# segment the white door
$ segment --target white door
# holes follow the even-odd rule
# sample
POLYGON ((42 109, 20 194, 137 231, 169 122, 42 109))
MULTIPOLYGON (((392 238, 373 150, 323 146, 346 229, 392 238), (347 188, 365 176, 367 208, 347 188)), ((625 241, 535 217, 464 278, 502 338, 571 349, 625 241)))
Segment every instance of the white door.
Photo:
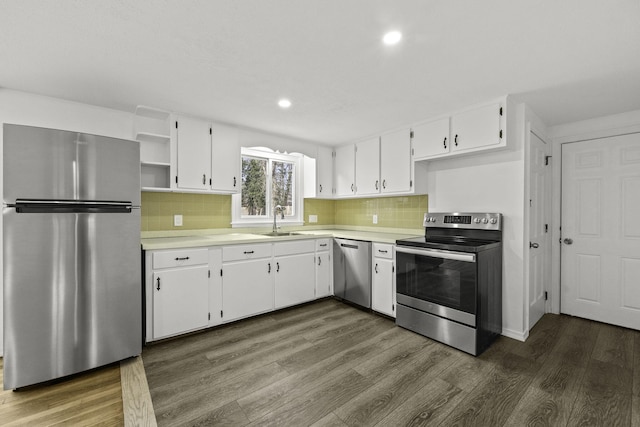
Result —
POLYGON ((530 134, 529 157, 530 174, 529 187, 530 200, 529 206, 529 328, 536 324, 545 312, 545 287, 550 283, 550 258, 551 252, 549 222, 550 214, 550 203, 548 202, 550 177, 550 167, 547 163, 548 148, 546 143, 533 133, 530 134))
POLYGON ((205 190, 210 188, 209 183, 211 164, 211 127, 209 123, 201 120, 182 117, 177 120, 178 125, 177 132, 177 169, 178 179, 177 186, 181 188, 205 190))
POLYGON ((355 194, 355 146, 351 144, 350 145, 340 146, 335 149, 335 155, 334 172, 336 191, 336 196, 349 196, 355 194))
POLYGON ((376 311, 383 313, 390 316, 395 317, 395 306, 394 271, 392 259, 384 259, 376 258, 374 261, 372 279, 371 308, 376 311))
POLYGON ((381 192, 386 193, 407 192, 411 191, 412 182, 411 173, 412 160, 411 157, 411 141, 409 128, 403 130, 381 136, 380 163, 381 192))
POLYGON ((316 198, 330 198, 334 195, 332 194, 333 182, 333 151, 331 148, 322 146, 317 149, 316 168, 317 172, 316 193, 316 198))
POLYGON ((451 144, 450 137, 450 120, 448 117, 440 120, 430 122, 413 127, 413 147, 414 151, 413 155, 415 160, 437 156, 449 153, 451 144))
POLYGON ((261 259, 228 263, 223 265, 223 284, 222 293, 223 321, 225 322, 250 316, 273 310, 274 302, 273 273, 275 275, 275 267, 270 258, 261 259))
POLYGON ((331 295, 331 261, 329 252, 318 252, 316 255, 316 298, 322 298, 331 295))
POLYGON ((204 266, 165 270, 153 274, 153 338, 157 339, 197 329, 206 327, 208 323, 208 267, 204 266))
POLYGON ((381 185, 380 182, 380 148, 379 137, 356 143, 355 164, 356 193, 360 195, 366 195, 379 194, 381 185))
POLYGON ((211 188, 215 190, 235 193, 240 191, 241 149, 238 142, 238 133, 237 129, 233 127, 215 124, 212 129, 211 143, 212 147, 211 151, 211 188))
POLYGON ((561 311, 568 314, 640 330, 640 133, 566 144, 562 145, 562 233, 561 272, 561 311))
POLYGON ((314 253, 307 253, 294 255, 278 257, 274 258, 275 264, 275 308, 277 309, 313 300, 315 296, 315 257, 314 253))

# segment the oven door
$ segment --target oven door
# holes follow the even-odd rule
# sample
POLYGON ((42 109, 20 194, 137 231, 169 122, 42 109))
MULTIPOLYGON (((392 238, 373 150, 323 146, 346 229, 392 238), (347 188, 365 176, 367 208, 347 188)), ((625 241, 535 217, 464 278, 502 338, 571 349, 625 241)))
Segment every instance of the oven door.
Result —
POLYGON ((476 254, 468 253, 396 246, 396 273, 397 303, 465 324, 469 326, 476 327, 476 322, 477 271, 476 264, 476 254))

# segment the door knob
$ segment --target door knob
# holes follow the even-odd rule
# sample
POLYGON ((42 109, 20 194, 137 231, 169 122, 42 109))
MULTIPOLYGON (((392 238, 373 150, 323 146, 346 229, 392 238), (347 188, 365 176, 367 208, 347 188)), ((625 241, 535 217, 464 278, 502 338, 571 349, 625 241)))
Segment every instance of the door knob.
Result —
POLYGON ((574 242, 573 241, 571 238, 565 238, 563 241, 565 244, 570 245, 574 242))
POLYGON ((535 249, 539 248, 539 244, 537 243, 530 242, 530 248, 534 248, 535 249))

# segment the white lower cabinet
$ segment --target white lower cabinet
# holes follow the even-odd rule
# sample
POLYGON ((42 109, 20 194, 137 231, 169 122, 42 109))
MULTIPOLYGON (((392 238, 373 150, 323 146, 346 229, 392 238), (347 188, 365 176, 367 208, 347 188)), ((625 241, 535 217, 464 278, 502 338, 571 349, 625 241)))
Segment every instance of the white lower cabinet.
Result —
POLYGON ((332 263, 331 259, 332 239, 320 239, 316 241, 315 280, 315 294, 316 298, 321 298, 329 296, 333 294, 332 289, 332 263))
POLYGON ((208 266, 206 262, 202 265, 187 265, 202 258, 201 250, 189 251, 161 252, 153 264, 159 268, 152 271, 150 286, 147 287, 147 292, 151 292, 152 308, 151 314, 152 324, 152 330, 147 329, 147 340, 149 340, 149 332, 151 332, 151 338, 155 340, 206 327, 208 323, 209 304, 208 299, 208 266), (164 259, 173 260, 167 264, 164 259))
POLYGON ((275 304, 276 309, 282 308, 313 300, 315 297, 315 282, 314 278, 315 268, 314 264, 315 254, 315 240, 301 240, 299 241, 283 242, 274 244, 274 254, 275 272, 274 276, 275 304))
POLYGON ((372 249, 373 255, 372 270, 372 310, 394 317, 395 317, 396 296, 395 281, 395 262, 394 245, 386 244, 374 243, 372 249))
POLYGON ((274 306, 274 297, 273 276, 275 269, 272 260, 272 251, 271 244, 258 244, 254 245, 243 245, 223 247, 222 282, 222 321, 226 322, 273 310, 274 306))

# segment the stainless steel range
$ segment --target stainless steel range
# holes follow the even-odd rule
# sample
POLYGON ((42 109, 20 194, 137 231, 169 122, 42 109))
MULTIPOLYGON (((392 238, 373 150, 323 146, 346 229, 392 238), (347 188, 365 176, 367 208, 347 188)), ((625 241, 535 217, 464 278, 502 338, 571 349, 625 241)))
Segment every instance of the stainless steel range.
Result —
POLYGON ((397 302, 396 323, 400 326, 464 351, 473 355, 480 355, 502 331, 502 215, 498 213, 429 213, 424 216, 425 237, 397 240, 396 245, 396 272, 397 302))

